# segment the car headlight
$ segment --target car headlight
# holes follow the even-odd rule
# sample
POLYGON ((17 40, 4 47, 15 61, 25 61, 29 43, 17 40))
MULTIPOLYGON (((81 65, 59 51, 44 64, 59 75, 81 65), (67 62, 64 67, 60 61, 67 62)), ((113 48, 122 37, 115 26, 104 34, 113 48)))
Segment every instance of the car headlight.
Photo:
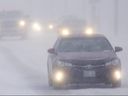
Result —
POLYGON ((58 61, 57 60, 56 65, 61 67, 68 66, 73 66, 71 65, 73 64, 62 61, 58 61))
POLYGON ((91 27, 89 27, 85 29, 85 34, 88 36, 92 36, 94 33, 94 29, 91 27))
POLYGON ((41 25, 37 22, 34 22, 32 25, 32 29, 35 31, 41 31, 42 29, 41 25))
POLYGON ((25 27, 26 23, 26 21, 24 20, 20 20, 19 23, 20 28, 21 27, 25 27))
POLYGON ((105 65, 107 66, 112 65, 119 65, 120 64, 120 60, 119 59, 115 59, 111 61, 106 63, 105 65))
POLYGON ((54 75, 54 81, 57 82, 62 82, 64 80, 65 76, 64 77, 64 72, 60 70, 59 70, 55 72, 54 75))
POLYGON ((67 28, 62 29, 60 31, 60 35, 63 37, 67 37, 71 34, 69 29, 67 28))
POLYGON ((120 80, 121 78, 121 71, 119 70, 114 70, 113 75, 115 79, 116 80, 120 80))
POLYGON ((54 25, 50 24, 49 26, 48 24, 48 27, 51 31, 54 27, 54 25))

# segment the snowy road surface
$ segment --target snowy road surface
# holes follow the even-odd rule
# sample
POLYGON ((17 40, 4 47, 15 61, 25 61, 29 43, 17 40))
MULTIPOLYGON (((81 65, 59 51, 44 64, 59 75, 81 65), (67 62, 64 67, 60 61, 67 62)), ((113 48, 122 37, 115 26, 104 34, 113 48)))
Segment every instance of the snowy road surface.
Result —
POLYGON ((125 50, 121 53, 119 53, 120 58, 121 57, 123 65, 123 86, 120 88, 114 88, 116 89, 108 88, 87 88, 75 89, 59 90, 55 90, 51 88, 48 86, 47 73, 47 67, 46 63, 47 57, 47 49, 51 47, 54 42, 55 38, 54 40, 55 36, 53 35, 49 35, 41 38, 37 38, 25 40, 14 40, 10 39, 8 40, 4 39, 0 41, 0 95, 16 94, 22 95, 25 94, 36 95, 43 94, 62 94, 67 95, 65 94, 88 95, 112 95, 116 94, 117 95, 128 95, 128 78, 127 74, 128 72, 127 70, 128 66, 127 62, 128 52, 127 54, 128 45, 126 45, 122 40, 120 44, 121 45, 123 45, 124 49, 125 50), (49 39, 50 37, 50 41, 49 39))

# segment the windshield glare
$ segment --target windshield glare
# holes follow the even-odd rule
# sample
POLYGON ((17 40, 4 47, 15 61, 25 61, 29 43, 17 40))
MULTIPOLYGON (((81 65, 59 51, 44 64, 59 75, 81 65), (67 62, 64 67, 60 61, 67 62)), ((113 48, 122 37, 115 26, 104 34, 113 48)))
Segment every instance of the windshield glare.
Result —
POLYGON ((58 44, 58 48, 57 48, 59 52, 94 52, 101 51, 112 50, 112 48, 108 41, 104 38, 98 38, 100 37, 96 38, 69 38, 63 39, 61 40, 59 46, 58 44))

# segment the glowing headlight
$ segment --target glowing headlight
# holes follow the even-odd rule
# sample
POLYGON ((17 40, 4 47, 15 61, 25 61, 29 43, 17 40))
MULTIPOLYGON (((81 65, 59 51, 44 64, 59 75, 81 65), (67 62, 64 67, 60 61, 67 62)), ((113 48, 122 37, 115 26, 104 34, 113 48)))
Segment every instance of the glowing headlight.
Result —
POLYGON ((120 60, 118 59, 114 59, 116 60, 111 60, 113 61, 108 62, 105 64, 106 66, 113 65, 119 65, 120 64, 120 60))
POLYGON ((56 71, 54 75, 54 80, 57 82, 62 82, 64 79, 64 73, 61 71, 56 71))
POLYGON ((72 64, 70 63, 65 62, 61 61, 57 61, 56 64, 57 66, 61 67, 68 66, 72 66, 72 64))
POLYGON ((118 80, 122 79, 121 78, 121 72, 119 70, 115 70, 113 74, 115 79, 118 80))
POLYGON ((35 22, 36 23, 33 23, 32 27, 34 31, 41 31, 41 25, 39 23, 35 22))
POLYGON ((65 37, 69 36, 70 34, 70 30, 66 28, 64 29, 62 29, 60 34, 65 37))
POLYGON ((85 29, 85 34, 90 36, 94 34, 94 32, 93 28, 89 27, 85 29))
POLYGON ((19 25, 20 27, 24 27, 26 24, 27 23, 23 20, 21 20, 20 22, 19 20, 19 25))
POLYGON ((54 27, 51 23, 48 27, 49 29, 53 29, 54 27))

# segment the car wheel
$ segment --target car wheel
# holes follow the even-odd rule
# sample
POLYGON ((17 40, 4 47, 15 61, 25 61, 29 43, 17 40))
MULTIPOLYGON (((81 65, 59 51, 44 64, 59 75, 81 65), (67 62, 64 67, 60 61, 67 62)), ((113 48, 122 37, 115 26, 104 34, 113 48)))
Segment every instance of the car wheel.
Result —
POLYGON ((21 38, 23 40, 27 39, 27 36, 26 35, 22 35, 21 38))
POLYGON ((51 79, 49 74, 48 79, 49 86, 54 88, 55 89, 62 89, 63 87, 63 85, 62 84, 58 84, 51 79))
POLYGON ((63 89, 63 86, 59 84, 53 83, 52 82, 52 87, 55 89, 60 90, 58 89, 63 89))
POLYGON ((121 81, 114 83, 112 83, 112 87, 115 88, 121 87, 121 81))
POLYGON ((51 88, 52 85, 52 81, 48 75, 48 83, 51 88))
POLYGON ((0 35, 0 39, 2 39, 2 37, 4 36, 0 35))

